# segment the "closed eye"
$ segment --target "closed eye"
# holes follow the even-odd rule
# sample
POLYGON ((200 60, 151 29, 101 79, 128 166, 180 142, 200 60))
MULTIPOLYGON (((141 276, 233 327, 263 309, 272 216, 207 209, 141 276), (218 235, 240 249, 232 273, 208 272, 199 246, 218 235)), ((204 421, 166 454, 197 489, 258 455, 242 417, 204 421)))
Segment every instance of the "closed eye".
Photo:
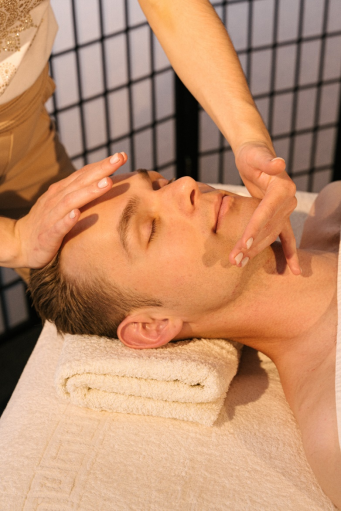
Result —
POLYGON ((156 219, 153 219, 151 227, 151 232, 149 240, 149 243, 155 238, 156 234, 156 223, 157 225, 156 219))
MULTIPOLYGON (((149 240, 149 243, 155 238, 157 229, 157 220, 155 219, 153 219, 151 228, 151 232, 149 240)), ((174 182, 175 180, 175 178, 171 178, 164 186, 166 186, 174 182)))
MULTIPOLYGON (((166 179, 162 178, 152 181, 148 171, 144 169, 138 169, 136 172, 144 178, 151 186, 153 190, 158 190, 163 187, 161 187, 159 181, 160 179, 164 180, 166 179)), ((165 183, 164 186, 168 185, 174 182, 176 178, 172 178, 165 183)))
MULTIPOLYGON (((137 172, 145 179, 149 182, 154 190, 158 190, 161 188, 159 183, 159 179, 152 182, 151 178, 147 170, 143 169, 138 169, 137 172)), ((151 227, 150 237, 149 238, 148 243, 155 239, 157 229, 156 227, 157 223, 156 219, 153 219, 151 227)), ((166 186, 174 182, 176 178, 171 178, 173 179, 168 180, 166 184, 163 185, 166 186)))
MULTIPOLYGON (((171 178, 173 179, 168 180, 166 184, 165 182, 161 187, 161 185, 159 181, 159 179, 154 181, 153 180, 152 187, 154 190, 158 190, 164 186, 164 187, 174 182, 175 180, 175 178, 171 178)), ((165 180, 163 177, 162 180, 165 180)))
MULTIPOLYGON (((154 238, 155 240, 157 229, 157 220, 155 219, 153 219, 151 227, 151 232, 149 240, 149 244, 154 238)), ((170 184, 175 181, 175 178, 173 178, 167 182, 164 186, 166 186, 170 184)), ((156 183, 155 181, 154 183, 156 183)))

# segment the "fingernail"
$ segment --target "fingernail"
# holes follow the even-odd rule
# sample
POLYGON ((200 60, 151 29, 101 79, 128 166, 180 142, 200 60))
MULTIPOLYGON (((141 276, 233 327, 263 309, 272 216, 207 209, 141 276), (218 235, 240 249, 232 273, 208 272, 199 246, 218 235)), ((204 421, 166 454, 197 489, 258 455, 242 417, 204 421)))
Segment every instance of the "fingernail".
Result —
POLYGON ((241 263, 241 267, 244 267, 249 261, 249 257, 245 257, 242 261, 241 263))
POLYGON ((252 245, 254 239, 252 237, 246 242, 246 246, 248 250, 249 250, 252 245))
POLYGON ((107 178, 103 178, 98 184, 98 187, 101 188, 105 188, 107 186, 108 182, 107 178))
POLYGON ((236 264, 239 265, 243 257, 243 253, 241 251, 235 258, 236 264))
POLYGON ((110 162, 112 164, 118 163, 120 161, 119 154, 120 153, 116 153, 111 157, 110 162))
POLYGON ((270 161, 272 161, 279 160, 277 159, 282 160, 285 162, 285 159, 281 157, 276 157, 270 161))
POLYGON ((71 219, 75 218, 76 215, 74 210, 72 210, 69 215, 69 216, 71 219))

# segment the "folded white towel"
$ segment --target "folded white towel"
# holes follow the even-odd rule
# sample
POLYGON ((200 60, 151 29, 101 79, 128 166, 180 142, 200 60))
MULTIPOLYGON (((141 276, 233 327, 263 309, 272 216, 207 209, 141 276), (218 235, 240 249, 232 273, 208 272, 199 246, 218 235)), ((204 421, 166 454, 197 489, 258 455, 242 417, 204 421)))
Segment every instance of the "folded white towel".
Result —
POLYGON ((65 335, 63 348, 57 367, 55 378, 57 393, 77 405, 100 410, 165 417, 197 422, 210 427, 217 419, 230 384, 237 371, 242 345, 224 340, 210 339, 196 339, 169 344, 156 349, 136 350, 126 347, 118 340, 96 337, 65 335))

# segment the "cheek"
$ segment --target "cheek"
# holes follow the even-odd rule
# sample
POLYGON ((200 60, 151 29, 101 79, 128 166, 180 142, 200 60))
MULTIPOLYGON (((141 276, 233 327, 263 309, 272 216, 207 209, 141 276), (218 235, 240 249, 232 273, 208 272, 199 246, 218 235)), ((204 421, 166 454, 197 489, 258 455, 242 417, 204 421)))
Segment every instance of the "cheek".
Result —
POLYGON ((231 251, 235 244, 225 236, 217 235, 214 240, 205 244, 205 249, 202 256, 202 262, 205 267, 212 267, 219 263, 223 268, 227 268, 231 266, 229 259, 229 255, 231 251))
POLYGON ((151 246, 151 250, 146 260, 147 272, 150 284, 155 290, 162 289, 166 292, 186 286, 194 280, 203 266, 201 262, 201 258, 203 253, 203 242, 198 235, 185 229, 183 230, 178 229, 176 230, 169 230, 167 240, 163 239, 157 240, 154 247, 151 246))

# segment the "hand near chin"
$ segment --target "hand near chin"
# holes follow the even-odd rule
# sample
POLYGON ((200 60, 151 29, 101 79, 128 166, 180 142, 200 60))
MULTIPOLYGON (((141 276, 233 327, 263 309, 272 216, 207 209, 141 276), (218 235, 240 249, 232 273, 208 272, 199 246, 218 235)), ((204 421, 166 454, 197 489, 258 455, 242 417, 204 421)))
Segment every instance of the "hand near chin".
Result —
POLYGON ((230 254, 229 259, 232 264, 243 265, 262 251, 279 237, 282 243, 283 250, 289 267, 293 274, 297 275, 301 273, 296 247, 295 237, 290 222, 289 217, 297 205, 297 201, 295 197, 296 187, 294 183, 285 171, 286 165, 282 158, 275 158, 274 149, 270 150, 266 143, 250 142, 242 145, 236 153, 236 164, 243 182, 252 196, 262 200, 250 220, 241 239, 236 244, 230 254))
POLYGON ((123 153, 117 153, 112 157, 107 158, 99 162, 87 165, 64 179, 51 185, 47 191, 40 197, 27 215, 15 223, 14 232, 18 247, 15 267, 41 268, 51 261, 60 247, 65 236, 76 224, 80 215, 80 208, 101 196, 110 190, 112 186, 112 180, 108 177, 123 165, 127 160, 127 155, 123 153))

